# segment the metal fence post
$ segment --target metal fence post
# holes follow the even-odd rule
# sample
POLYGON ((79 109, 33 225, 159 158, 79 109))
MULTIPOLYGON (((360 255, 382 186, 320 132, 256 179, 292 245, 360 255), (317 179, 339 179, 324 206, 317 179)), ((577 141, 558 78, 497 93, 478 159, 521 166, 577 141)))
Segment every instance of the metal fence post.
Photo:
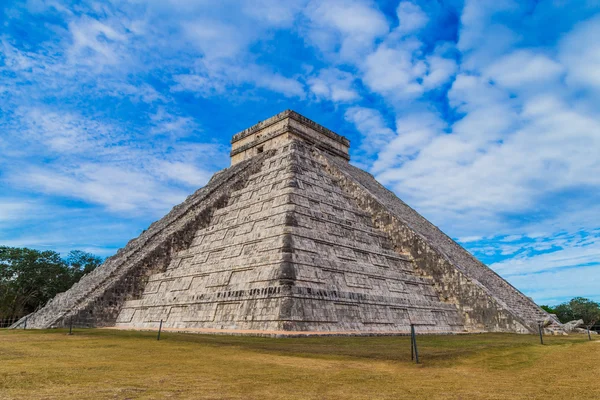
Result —
POLYGON ((160 338, 162 327, 163 321, 161 318, 160 322, 157 338, 158 342, 160 339, 160 338))
POLYGON ((538 325, 539 329, 539 335, 541 344, 544 345, 543 338, 543 330, 542 326, 543 324, 541 323, 538 325))
POLYGON ((410 341, 411 347, 411 361, 414 360, 414 337, 413 326, 412 324, 410 325, 411 327, 410 341))
POLYGON ((414 354, 416 363, 419 364, 419 360, 417 344, 416 337, 416 333, 414 328, 414 324, 411 324, 411 329, 412 345, 414 349, 414 354))

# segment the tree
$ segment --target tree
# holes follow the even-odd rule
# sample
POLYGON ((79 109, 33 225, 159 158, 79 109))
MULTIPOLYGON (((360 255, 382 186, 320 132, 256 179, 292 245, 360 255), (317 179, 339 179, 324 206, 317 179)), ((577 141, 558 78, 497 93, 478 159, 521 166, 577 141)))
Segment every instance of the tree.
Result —
POLYGON ((550 306, 546 305, 540 305, 540 309, 541 308, 545 311, 551 314, 555 314, 555 309, 550 306))
POLYGON ((42 251, 25 248, 16 248, 0 246, 0 319, 18 317, 31 313, 59 293, 67 290, 85 274, 91 271, 101 263, 102 259, 91 254, 79 251, 72 251, 64 261, 56 251, 42 251))
POLYGON ((586 326, 591 327, 598 321, 600 321, 600 304, 585 298, 577 297, 567 302, 561 304, 555 308, 555 312, 560 321, 564 323, 574 320, 583 320, 586 326))
POLYGON ((92 271, 97 267, 102 264, 103 260, 101 257, 85 252, 78 250, 74 250, 69 252, 65 261, 72 271, 73 277, 76 283, 84 275, 92 271))

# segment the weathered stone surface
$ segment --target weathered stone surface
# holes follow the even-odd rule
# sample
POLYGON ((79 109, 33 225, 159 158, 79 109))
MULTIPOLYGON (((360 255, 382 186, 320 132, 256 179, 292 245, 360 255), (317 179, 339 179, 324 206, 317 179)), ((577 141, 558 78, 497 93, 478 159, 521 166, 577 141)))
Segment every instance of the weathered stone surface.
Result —
POLYGON ((581 319, 577 320, 570 321, 562 325, 564 331, 569 332, 573 332, 576 328, 580 328, 584 326, 584 321, 581 319))
POLYGON ((102 266, 84 277, 69 290, 58 295, 40 310, 28 317, 27 326, 31 328, 46 328, 67 325, 72 317, 75 326, 113 326, 124 302, 129 299, 139 297, 144 289, 149 275, 165 269, 176 251, 187 248, 197 229, 208 224, 214 211, 224 206, 227 202, 231 191, 240 186, 261 164, 263 159, 270 155, 267 153, 217 173, 205 187, 197 191, 160 220, 154 223, 137 238, 130 241, 126 246, 104 262, 102 266))
POLYGON ((351 158, 348 153, 350 144, 349 140, 291 110, 287 110, 234 135, 232 139, 231 161, 232 165, 270 149, 278 149, 283 145, 293 139, 299 139, 328 153, 347 161, 351 158))
POLYGON ((433 278, 437 290, 442 299, 455 304, 461 311, 465 319, 465 329, 476 331, 499 331, 536 332, 539 323, 547 319, 552 319, 551 329, 560 329, 559 322, 539 307, 531 300, 474 257, 459 245, 376 181, 371 175, 349 164, 327 155, 322 155, 328 165, 328 171, 338 178, 348 193, 352 193, 365 211, 371 215, 376 226, 388 234, 397 250, 411 255, 422 273, 433 278))
POLYGON ((373 228, 370 216, 359 209, 323 170, 309 147, 299 141, 290 141, 264 162, 262 168, 249 178, 244 186, 232 192, 227 206, 216 211, 209 225, 197 231, 190 247, 176 255, 166 271, 152 275, 141 298, 124 303, 116 325, 122 327, 154 327, 162 318, 168 327, 183 328, 307 331, 362 331, 369 332, 406 330, 411 322, 421 325, 421 331, 463 331, 462 319, 453 305, 440 302, 431 279, 416 275, 411 258, 393 251, 386 235, 373 228))
MULTIPOLYGON (((588 329, 587 328, 583 328, 577 327, 572 330, 572 332, 579 333, 587 334, 588 333, 588 329)), ((589 330, 589 334, 591 335, 595 335, 599 334, 595 331, 591 330, 589 330)))
POLYGON ((182 329, 228 329, 274 331, 388 333, 407 333, 411 324, 417 325, 420 332, 442 333, 472 331, 536 332, 538 324, 546 320, 550 329, 560 329, 558 322, 374 180, 372 176, 348 164, 348 140, 291 111, 287 111, 233 136, 232 167, 215 175, 206 187, 201 189, 67 292, 58 296, 29 319, 28 327, 64 326, 72 316, 77 325, 155 328, 162 320, 167 327, 182 329))

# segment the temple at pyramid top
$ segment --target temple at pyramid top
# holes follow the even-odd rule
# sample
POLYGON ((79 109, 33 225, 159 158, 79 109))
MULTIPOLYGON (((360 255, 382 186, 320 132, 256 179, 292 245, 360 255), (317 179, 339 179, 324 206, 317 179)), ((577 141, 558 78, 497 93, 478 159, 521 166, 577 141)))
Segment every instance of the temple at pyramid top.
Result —
POLYGON ((272 117, 262 121, 234 135, 232 139, 231 164, 233 165, 267 150, 280 148, 283 144, 295 139, 300 139, 319 148, 329 154, 348 161, 350 157, 348 152, 350 143, 348 139, 303 116, 292 110, 287 110, 272 117))

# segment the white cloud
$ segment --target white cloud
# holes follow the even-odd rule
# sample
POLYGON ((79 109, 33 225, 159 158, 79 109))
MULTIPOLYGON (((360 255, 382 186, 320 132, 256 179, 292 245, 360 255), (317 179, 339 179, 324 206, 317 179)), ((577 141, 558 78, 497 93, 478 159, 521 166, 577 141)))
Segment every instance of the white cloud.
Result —
POLYGON ((437 89, 448 82, 455 74, 457 70, 456 61, 450 56, 453 50, 452 46, 447 43, 440 43, 430 54, 424 53, 424 45, 419 39, 412 37, 397 39, 395 34, 391 34, 374 52, 370 53, 360 65, 363 72, 363 81, 372 91, 381 95, 394 105, 401 104, 405 105, 407 101, 418 99, 426 92, 437 89))
POLYGON ((237 56, 248 45, 250 38, 234 26, 210 19, 204 19, 186 23, 183 28, 192 45, 196 46, 201 50, 202 54, 207 61, 211 63, 214 59, 225 58, 231 58, 237 56))
POLYGON ((477 256, 494 258, 500 256, 503 260, 489 266, 540 304, 556 304, 576 296, 581 296, 599 299, 596 288, 600 274, 600 260, 596 257, 599 253, 600 237, 598 230, 579 231, 563 231, 556 233, 549 232, 542 234, 527 235, 519 234, 482 238, 467 241, 466 246, 477 256))
POLYGON ((83 164, 76 168, 72 168, 68 170, 31 168, 18 174, 14 179, 19 182, 17 186, 23 186, 49 194, 80 199, 90 203, 104 205, 109 211, 122 212, 152 212, 163 211, 184 199, 188 193, 171 188, 161 187, 150 174, 130 168, 126 169, 120 167, 95 164, 83 164))
POLYGON ((495 54, 499 54, 511 45, 516 40, 515 33, 505 26, 493 22, 493 16, 502 13, 513 13, 519 15, 527 6, 515 0, 479 1, 481 0, 466 0, 461 15, 461 21, 460 34, 458 42, 458 48, 464 52, 474 50, 479 53, 488 55, 495 54), (496 44, 490 48, 486 48, 486 44, 490 44, 491 40, 497 40, 496 44))
POLYGON ((177 83, 170 87, 172 92, 190 91, 202 96, 206 96, 212 93, 219 93, 225 91, 225 82, 215 80, 209 77, 195 74, 182 74, 173 76, 173 80, 177 83))
POLYGON ((68 50, 70 61, 74 64, 84 64, 89 67, 94 67, 112 66, 123 63, 127 54, 126 50, 127 35, 117 29, 97 20, 86 17, 82 17, 69 23, 69 32, 72 38, 72 45, 68 50))
POLYGON ((422 85, 427 90, 435 89, 444 84, 455 74, 458 68, 455 60, 451 58, 447 58, 436 55, 430 55, 426 57, 426 63, 428 66, 428 70, 427 75, 423 77, 422 85))
POLYGON ((485 69, 484 74, 497 83, 505 87, 513 89, 519 89, 525 85, 552 83, 558 79, 564 70, 563 66, 545 55, 529 50, 519 50, 501 58, 485 69))
POLYGON ((389 24, 384 15, 379 11, 374 3, 370 1, 352 0, 334 0, 325 2, 319 1, 311 1, 304 12, 311 23, 306 29, 306 35, 323 53, 351 61, 358 61, 364 54, 369 52, 373 47, 375 40, 389 32, 389 24))
POLYGON ((509 235, 501 239, 502 242, 512 242, 517 241, 523 239, 523 235, 509 235))
POLYGON ((188 136, 199 130, 197 124, 193 118, 174 115, 168 112, 162 107, 160 107, 155 114, 150 115, 150 119, 154 125, 150 130, 150 133, 154 135, 169 135, 173 137, 179 137, 188 136))
POLYGON ((103 256, 110 256, 133 236, 141 232, 132 222, 121 215, 119 223, 111 221, 96 208, 87 207, 83 208, 58 206, 50 203, 37 203, 38 209, 32 209, 34 217, 25 220, 24 225, 29 229, 21 229, 15 222, 0 229, 0 245, 15 247, 24 247, 56 251, 65 256, 72 250, 77 249, 103 256))
MULTIPOLYGON (((390 134, 390 139, 371 142, 379 154, 371 169, 380 180, 392 187, 399 195, 442 226, 452 226, 456 235, 488 235, 498 228, 507 229, 504 213, 524 213, 535 208, 540 198, 582 187, 599 187, 600 165, 593 149, 600 148, 600 116, 589 113, 585 98, 568 102, 561 100, 562 91, 537 97, 524 86, 536 79, 552 86, 560 85, 562 66, 533 52, 522 52, 505 58, 489 70, 494 71, 498 84, 489 81, 489 77, 474 73, 462 73, 457 76, 448 94, 449 104, 463 116, 448 127, 434 114, 425 112, 414 105, 404 110, 398 108, 397 137, 390 134), (503 62, 514 63, 511 57, 524 58, 530 63, 523 66, 520 76, 508 68, 500 68, 503 62), (536 73, 531 63, 550 67, 536 73), (486 224, 473 224, 468 221, 486 221, 486 224), (513 87, 510 92, 500 83, 513 87), (402 125, 407 128, 400 132, 402 125)), ((396 84, 400 87, 409 83, 408 79, 381 81, 388 85, 396 84)), ((357 124, 357 129, 369 138, 365 129, 357 124)), ((404 65, 410 68, 407 54, 404 65)), ((590 217, 594 211, 586 206, 590 217)), ((384 123, 378 130, 386 130, 384 123)))
POLYGON ((386 170, 392 166, 403 163, 411 159, 436 137, 445 126, 445 123, 436 115, 428 111, 415 112, 396 119, 396 136, 391 140, 379 151, 377 160, 373 164, 372 170, 375 174, 379 174, 378 178, 385 182, 389 180, 395 181, 393 172, 386 170))
POLYGON ((409 1, 401 1, 397 8, 397 14, 399 21, 399 25, 397 29, 401 34, 409 34, 418 31, 426 25, 429 20, 428 16, 423 11, 419 6, 409 1))
POLYGON ((600 266, 596 265, 594 266, 579 266, 575 269, 570 269, 560 270, 528 275, 519 275, 508 277, 508 280, 515 286, 533 298, 539 304, 544 304, 555 305, 567 301, 576 296, 584 297, 599 301, 597 288, 600 283, 600 266))
POLYGON ((418 81, 426 72, 426 64, 422 61, 413 62, 413 53, 422 45, 417 41, 407 41, 395 48, 391 48, 384 44, 366 58, 364 65, 365 72, 363 80, 372 90, 392 97, 409 98, 417 97, 423 93, 423 88, 418 81))
MULTIPOLYGON (((250 2, 242 2, 241 6, 244 14, 248 15, 257 20, 265 22, 268 26, 281 27, 287 27, 294 23, 298 17, 298 15, 306 5, 306 0, 288 0, 284 2, 277 0, 254 0, 250 2)), ((235 6, 239 5, 234 2, 235 6)))
POLYGON ((363 107, 350 107, 345 113, 345 119, 353 123, 365 138, 363 141, 363 147, 368 151, 373 152, 379 149, 391 140, 395 136, 394 131, 387 127, 382 115, 377 110, 363 107))
POLYGON ((588 88, 591 86, 595 90, 600 90, 600 45, 596 38, 600 37, 600 16, 596 16, 580 23, 567 35, 563 39, 560 44, 560 52, 559 56, 561 61, 567 68, 567 79, 569 83, 581 88, 588 88))
POLYGON ((307 82, 312 93, 319 99, 324 99, 339 103, 348 102, 356 100, 360 97, 356 90, 354 88, 354 76, 350 73, 334 68, 320 70, 316 76, 309 78, 307 82))
POLYGON ((294 97, 305 98, 305 92, 303 84, 296 79, 286 77, 282 75, 257 66, 258 67, 240 68, 237 72, 237 76, 255 84, 258 87, 267 89, 281 94, 287 97, 294 97))
POLYGON ((12 135, 13 141, 7 144, 8 148, 27 148, 27 157, 12 163, 4 163, 3 180, 14 188, 29 193, 41 193, 62 198, 79 199, 91 204, 101 205, 111 212, 158 215, 166 211, 192 191, 206 183, 213 171, 227 163, 227 152, 218 145, 179 142, 180 138, 197 131, 197 127, 192 118, 174 115, 161 108, 149 118, 154 126, 148 131, 126 131, 120 127, 72 113, 60 113, 48 108, 19 109, 18 117, 22 119, 7 127, 7 132, 12 135), (41 166, 30 163, 29 158, 46 157, 45 163, 41 166), (153 139, 148 142, 148 133, 154 133, 153 139), (165 136, 158 141, 157 135, 165 136))
POLYGON ((212 174, 208 171, 200 169, 194 165, 187 163, 176 161, 178 162, 166 162, 166 161, 159 164, 160 171, 169 179, 175 181, 179 181, 191 186, 199 188, 205 185, 210 178, 212 174))
MULTIPOLYGON (((15 46, 7 40, 0 40, 0 53, 4 58, 4 65, 0 65, 0 71, 5 73, 0 92, 4 91, 11 94, 6 107, 15 102, 22 102, 29 107, 35 102, 44 102, 45 96, 62 97, 76 97, 81 95, 82 87, 87 91, 92 91, 96 97, 109 96, 117 98, 128 98, 135 102, 153 103, 166 100, 151 85, 133 79, 129 80, 128 72, 138 67, 132 59, 133 49, 124 49, 125 44, 121 43, 112 50, 118 55, 107 61, 100 55, 89 49, 74 46, 66 30, 58 43, 50 42, 40 51, 15 46)), ((111 45, 101 42, 102 44, 110 47, 111 45)))
POLYGON ((146 83, 137 82, 135 84, 124 82, 120 80, 114 81, 108 81, 104 80, 99 82, 98 87, 99 92, 104 93, 112 97, 119 98, 128 98, 135 103, 142 102, 149 104, 152 104, 158 102, 162 103, 167 102, 167 99, 154 88, 146 83))
POLYGON ((206 97, 214 95, 221 95, 227 92, 228 88, 234 87, 244 83, 251 83, 257 88, 261 88, 273 91, 281 94, 287 97, 294 97, 305 98, 305 92, 303 84, 298 80, 293 78, 289 78, 263 67, 255 65, 249 65, 244 67, 232 65, 225 63, 212 63, 209 69, 200 70, 197 74, 187 74, 177 75, 173 78, 177 83, 171 87, 171 91, 176 92, 186 91, 193 92, 202 97, 206 97))
POLYGON ((475 242, 480 240, 484 238, 481 236, 464 236, 466 237, 462 237, 455 239, 459 242, 462 243, 466 243, 475 242))
POLYGON ((590 245, 582 246, 571 246, 553 252, 532 256, 530 255, 512 258, 506 261, 495 263, 491 265, 493 269, 504 276, 521 275, 526 275, 539 272, 552 270, 563 269, 592 263, 599 264, 596 268, 600 268, 600 260, 597 259, 600 252, 600 243, 598 241, 590 245))
POLYGON ((45 149, 60 153, 80 153, 92 150, 92 147, 96 150, 102 149, 112 134, 114 128, 70 113, 58 113, 45 108, 18 109, 18 115, 26 128, 20 132, 23 139, 27 140, 35 146, 43 146, 45 149))
POLYGON ((33 217, 37 208, 41 205, 28 200, 11 199, 7 198, 5 199, 0 199, 0 224, 12 221, 17 221, 33 217))

